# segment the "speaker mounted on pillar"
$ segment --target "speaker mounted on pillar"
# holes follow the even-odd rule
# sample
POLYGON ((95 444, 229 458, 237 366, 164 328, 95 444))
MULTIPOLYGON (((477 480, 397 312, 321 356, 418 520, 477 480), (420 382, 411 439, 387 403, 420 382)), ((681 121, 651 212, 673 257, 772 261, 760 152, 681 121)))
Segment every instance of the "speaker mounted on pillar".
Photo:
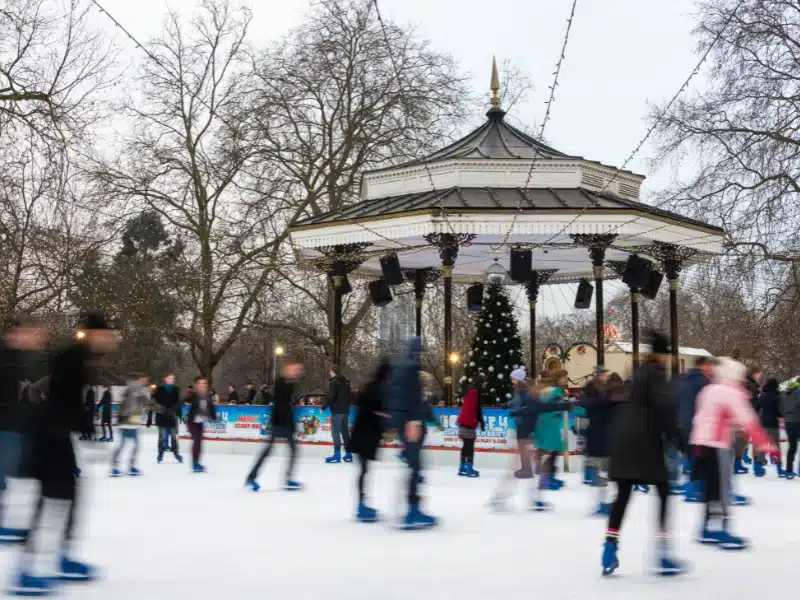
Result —
POLYGON ((594 286, 585 278, 580 280, 574 305, 576 309, 586 309, 590 308, 594 289, 594 286))
POLYGON ((394 252, 383 256, 379 260, 383 277, 383 279, 387 285, 392 286, 403 284, 404 280, 398 256, 394 252))
POLYGON ((656 297, 664 277, 663 273, 651 268, 649 272, 649 276, 646 285, 641 288, 640 292, 646 299, 654 300, 656 297))
POLYGON ((469 312, 480 312, 483 307, 483 285, 479 283, 476 283, 467 288, 467 306, 469 312))
POLYGON ((631 255, 628 260, 622 276, 623 283, 630 287, 642 289, 647 285, 650 278, 650 272, 652 268, 652 263, 648 260, 637 255, 631 255))
POLYGON ((512 280, 519 283, 523 283, 530 280, 532 268, 532 250, 521 248, 512 248, 510 252, 510 275, 512 280))
POLYGON ((376 307, 383 308, 393 301, 391 290, 385 280, 381 279, 369 282, 368 287, 372 302, 376 307))

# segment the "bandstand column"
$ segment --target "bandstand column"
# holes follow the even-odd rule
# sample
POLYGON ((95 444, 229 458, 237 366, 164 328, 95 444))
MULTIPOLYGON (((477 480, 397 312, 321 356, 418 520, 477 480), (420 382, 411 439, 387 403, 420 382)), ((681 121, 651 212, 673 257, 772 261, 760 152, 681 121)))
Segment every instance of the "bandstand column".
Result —
POLYGON ((696 249, 673 244, 656 242, 649 249, 650 254, 661 261, 669 286, 670 330, 672 376, 677 376, 680 372, 680 358, 678 310, 677 297, 679 275, 685 262, 698 253, 696 249))
POLYGON ((526 291, 529 301, 530 350, 529 377, 535 379, 537 375, 536 345, 537 341, 536 328, 536 311, 539 294, 542 285, 544 285, 557 270, 543 270, 541 271, 531 271, 530 278, 526 285, 526 291))
POLYGON ((458 255, 459 247, 469 245, 476 235, 470 234, 434 233, 424 237, 431 244, 438 247, 441 260, 444 280, 444 374, 444 400, 446 406, 451 406, 453 402, 453 365, 450 359, 452 351, 452 298, 453 268, 458 255))
POLYGON ((360 265, 364 259, 360 252, 372 244, 366 243, 356 243, 317 248, 320 252, 326 256, 326 260, 321 265, 330 277, 333 290, 333 300, 331 310, 331 325, 333 341, 333 351, 332 356, 333 364, 342 366, 343 356, 343 296, 350 291, 345 286, 346 276, 360 265))
POLYGON ((415 301, 415 337, 422 337, 422 311, 427 284, 435 281, 442 276, 442 271, 434 268, 424 268, 422 269, 404 269, 403 271, 407 280, 413 283, 414 287, 415 301))
POLYGON ((587 247, 592 261, 595 284, 596 326, 597 367, 602 368, 605 364, 604 358, 605 352, 603 283, 605 267, 604 259, 606 250, 614 241, 616 234, 572 234, 572 238, 575 243, 587 247))

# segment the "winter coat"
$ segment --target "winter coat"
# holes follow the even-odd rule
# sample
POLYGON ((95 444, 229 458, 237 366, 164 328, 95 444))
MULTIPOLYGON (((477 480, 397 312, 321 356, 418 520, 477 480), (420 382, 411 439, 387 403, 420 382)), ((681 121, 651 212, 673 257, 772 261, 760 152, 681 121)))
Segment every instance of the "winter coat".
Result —
POLYGON ((786 392, 783 396, 782 413, 786 423, 800 423, 800 384, 792 383, 789 386, 786 392))
POLYGON ((197 392, 193 392, 188 398, 189 406, 187 417, 188 423, 201 423, 209 421, 215 421, 217 417, 216 412, 216 407, 210 394, 201 397, 197 392))
POLYGON ((101 418, 103 423, 110 423, 112 419, 112 394, 110 390, 105 390, 102 396, 99 404, 99 408, 101 412, 101 418))
POLYGON ((699 369, 691 369, 680 376, 674 390, 674 399, 677 409, 677 416, 679 426, 687 429, 691 428, 695 413, 697 397, 700 392, 709 382, 705 374, 699 369))
POLYGON ((126 428, 137 427, 141 425, 141 418, 150 402, 150 395, 148 387, 135 380, 131 380, 128 384, 121 401, 119 409, 119 425, 126 428))
POLYGON ((358 397, 358 407, 354 424, 351 434, 351 450, 367 460, 375 460, 377 456, 377 451, 380 445, 386 425, 386 418, 378 413, 384 411, 384 395, 386 388, 386 382, 390 375, 391 365, 387 362, 381 364, 374 378, 363 388, 358 397))
POLYGON ((281 376, 276 380, 274 394, 274 404, 272 410, 272 426, 275 427, 287 428, 293 431, 295 425, 293 403, 294 405, 294 382, 281 376))
POLYGON ((156 427, 174 428, 178 426, 178 422, 181 418, 182 404, 180 398, 180 393, 179 389, 176 385, 168 386, 165 384, 161 384, 155 389, 156 427))
POLYGON ((470 389, 467 393, 463 401, 457 420, 459 426, 474 430, 483 425, 483 416, 481 402, 481 395, 479 391, 475 389, 470 389))
MULTIPOLYGON (((563 415, 556 413, 547 413, 539 416, 535 427, 534 436, 536 446, 538 450, 549 452, 564 452, 563 431, 563 415)), ((542 394, 541 401, 546 404, 561 401, 564 397, 564 390, 557 388, 547 388, 542 394)))
MULTIPOLYGON (((567 411, 572 408, 572 404, 565 402, 543 402, 532 396, 526 388, 525 390, 516 392, 518 399, 518 407, 511 410, 510 415, 514 418, 518 440, 529 438, 534 434, 540 416, 546 413, 567 411)), ((559 419, 564 419, 559 414, 559 419)))
POLYGON ((697 411, 694 419, 690 441, 691 445, 725 449, 731 448, 734 442, 734 424, 747 431, 757 449, 770 447, 770 439, 760 424, 758 417, 750 404, 750 392, 740 384, 737 377, 729 372, 724 366, 715 368, 714 382, 705 388, 698 397, 697 411))
POLYGON ((777 429, 781 426, 779 420, 782 416, 781 409, 781 395, 778 386, 777 381, 770 380, 765 386, 758 400, 758 413, 763 427, 769 429, 777 429))
POLYGON ((92 354, 84 344, 76 343, 57 352, 53 358, 49 390, 45 397, 41 411, 40 431, 54 437, 67 438, 73 432, 85 434, 93 431, 92 413, 87 410, 84 402, 83 391, 92 381, 92 354))
POLYGON ((239 396, 237 392, 234 390, 232 391, 231 391, 228 397, 228 403, 233 404, 238 404, 239 400, 239 396))
POLYGON ((330 409, 332 414, 349 414, 351 402, 351 389, 350 382, 344 377, 339 375, 329 379, 328 392, 323 406, 323 410, 330 409))
POLYGON ((584 396, 581 403, 589 422, 584 434, 585 438, 585 454, 590 457, 606 457, 608 453, 608 437, 611 421, 612 409, 610 392, 591 383, 584 389, 584 396))
POLYGON ((0 342, 0 431, 20 431, 21 410, 20 399, 22 374, 21 374, 22 353, 0 342))
POLYGON ((246 393, 246 403, 251 405, 256 404, 256 402, 257 392, 255 388, 248 388, 247 392, 246 393))
POLYGON ((657 362, 647 362, 635 370, 626 401, 612 403, 611 424, 609 430, 609 454, 610 462, 609 477, 614 480, 631 480, 643 483, 655 483, 667 482, 667 467, 665 461, 665 441, 671 442, 680 448, 680 439, 675 408, 671 398, 664 365, 657 362))
POLYGON ((394 365, 387 387, 387 399, 386 406, 391 417, 390 422, 390 428, 402 431, 407 423, 415 421, 422 423, 427 419, 427 410, 420 383, 420 368, 421 342, 420 338, 416 337, 410 340, 405 358, 394 365))

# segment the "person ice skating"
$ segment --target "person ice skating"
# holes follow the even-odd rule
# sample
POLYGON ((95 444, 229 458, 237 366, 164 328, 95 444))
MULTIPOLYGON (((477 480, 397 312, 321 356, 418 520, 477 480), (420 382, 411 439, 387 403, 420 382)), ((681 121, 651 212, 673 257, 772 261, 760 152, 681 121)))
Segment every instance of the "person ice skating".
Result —
POLYGON ((379 518, 377 510, 369 506, 366 501, 366 480, 370 461, 376 460, 377 454, 389 416, 385 408, 384 398, 387 382, 391 373, 391 365, 388 358, 382 358, 372 378, 358 395, 358 407, 351 438, 351 446, 354 453, 358 456, 359 462, 358 491, 359 502, 356 513, 356 518, 363 522, 375 522, 379 518))
POLYGON ((169 448, 179 463, 183 463, 183 458, 179 452, 178 427, 181 417, 182 406, 179 389, 176 383, 176 378, 174 374, 168 374, 164 379, 162 384, 156 388, 155 395, 156 426, 158 427, 158 463, 162 463, 164 454, 168 449, 168 444, 170 444, 169 448))
POLYGON ((778 448, 759 422, 759 418, 752 407, 746 383, 746 367, 731 358, 720 358, 714 369, 714 381, 699 394, 690 442, 696 448, 697 466, 703 480, 705 489, 705 515, 698 541, 704 544, 716 545, 724 550, 738 550, 747 547, 747 541, 730 533, 729 495, 727 482, 730 477, 732 459, 730 450, 734 441, 734 425, 741 427, 752 438, 754 446, 760 453, 775 453, 778 448))
MULTIPOLYGON (((532 457, 533 448, 532 439, 534 422, 530 429, 528 429, 517 421, 516 426, 518 455, 520 465, 518 470, 512 470, 517 478, 533 478, 532 457)), ((535 392, 529 389, 527 381, 527 373, 525 367, 521 367, 511 372, 510 377, 514 389, 512 399, 506 407, 513 412, 519 412, 522 407, 522 392, 531 392, 538 395, 538 388, 535 392)))
POLYGON ((139 430, 142 424, 142 417, 150 403, 150 394, 147 375, 135 374, 128 383, 123 395, 119 410, 118 428, 120 433, 120 442, 112 457, 112 477, 120 477, 123 473, 119 468, 120 456, 129 442, 132 446, 127 473, 132 476, 139 476, 143 473, 137 468, 137 461, 139 449, 139 430))
POLYGON ((684 566, 671 556, 668 523, 669 486, 665 453, 665 442, 672 442, 682 449, 675 408, 670 397, 666 366, 670 360, 669 346, 665 337, 655 331, 652 335, 652 351, 634 372, 629 394, 624 401, 614 404, 609 432, 609 477, 617 484, 617 495, 611 508, 602 557, 603 575, 611 575, 619 566, 617 552, 622 524, 634 487, 640 484, 654 484, 659 497, 659 512, 656 548, 656 573, 662 575, 675 575, 683 572, 684 566))
MULTIPOLYGON (((713 363, 710 358, 702 356, 697 359, 693 368, 680 375, 674 390, 674 400, 677 406, 678 428, 682 443, 687 450, 686 456, 684 458, 683 470, 688 473, 692 473, 694 457, 688 442, 694 417, 697 397, 702 389, 710 383, 713 367, 713 363)), ((688 499, 698 499, 701 492, 698 481, 691 479, 682 489, 688 499)), ((677 487, 680 469, 672 476, 672 486, 677 487)), ((737 469, 744 469, 741 459, 737 461, 737 469)))
POLYGON ((405 358, 393 366, 387 393, 387 406, 392 428, 397 430, 405 447, 405 456, 409 467, 408 494, 408 511, 402 525, 405 530, 435 527, 438 522, 437 518, 424 513, 420 508, 419 484, 420 480, 423 430, 428 410, 425 404, 424 393, 420 375, 422 345, 420 338, 416 337, 410 340, 405 358))
POLYGON ((783 396, 783 412, 785 427, 788 443, 788 448, 785 462, 786 466, 784 473, 786 478, 790 480, 795 477, 794 467, 795 465, 795 457, 800 437, 800 377, 789 384, 785 394, 783 396))
POLYGON ((99 403, 98 404, 98 411, 100 412, 102 436, 101 442, 114 442, 112 423, 112 397, 111 388, 108 386, 104 386, 104 390, 99 403))
POLYGON ((84 404, 91 421, 91 430, 86 432, 80 436, 80 441, 90 440, 92 441, 96 441, 96 434, 95 421, 97 410, 97 400, 95 391, 93 386, 89 386, 86 391, 84 400, 84 404))
POLYGON ((342 376, 338 365, 330 368, 330 376, 327 394, 321 411, 331 410, 331 426, 334 448, 333 455, 324 461, 329 464, 339 463, 343 460, 348 463, 353 461, 350 446, 349 415, 351 402, 351 386, 349 380, 342 376), (344 445, 345 453, 343 458, 341 452, 342 445, 344 445))
POLYGON ((76 560, 78 549, 74 534, 78 502, 75 449, 71 437, 71 433, 85 433, 90 429, 89 416, 83 403, 83 390, 93 379, 91 372, 92 366, 101 355, 112 352, 118 346, 118 337, 108 326, 103 314, 92 313, 85 317, 83 323, 83 339, 56 353, 53 359, 50 386, 33 429, 31 466, 32 474, 41 484, 41 501, 28 536, 11 593, 18 595, 48 595, 55 591, 56 581, 90 581, 96 577, 96 569, 90 565, 76 560))
MULTIPOLYGON (((758 399, 757 412, 760 418, 761 425, 776 445, 780 439, 780 420, 783 416, 781 410, 781 395, 777 378, 768 378, 758 399)), ((755 453, 754 462, 754 475, 759 476, 765 475, 766 456, 761 452, 755 453)), ((783 477, 784 473, 780 461, 780 455, 778 452, 776 466, 779 477, 783 477)))
MULTIPOLYGON (((539 489, 542 494, 545 490, 558 489, 564 484, 561 480, 555 481, 556 460, 557 456, 564 451, 563 428, 563 415, 553 412, 539 415, 534 433, 534 437, 536 448, 536 463, 539 475, 539 489)), ((567 372, 563 370, 543 373, 542 379, 545 387, 541 394, 541 401, 545 403, 562 402, 566 397, 566 388, 568 384, 567 372)), ((549 508, 546 502, 541 498, 535 502, 535 510, 545 510, 549 508)))
POLYGON ((617 373, 610 374, 603 369, 584 389, 584 396, 582 400, 582 407, 589 423, 585 433, 585 453, 591 485, 598 489, 598 503, 594 514, 598 516, 607 516, 610 512, 611 505, 607 498, 608 440, 608 431, 610 426, 612 410, 612 402, 617 402, 621 400, 624 393, 624 383, 617 373))
POLYGON ((206 468, 200 461, 202 450, 204 427, 206 422, 212 422, 216 420, 216 411, 215 402, 206 377, 200 376, 195 379, 194 390, 188 400, 190 405, 187 416, 187 423, 192 440, 192 470, 196 473, 206 473, 206 468))
POLYGON ((297 456, 297 451, 294 412, 295 383, 302 377, 304 370, 302 363, 290 361, 284 367, 275 384, 271 427, 267 434, 267 439, 263 449, 246 479, 246 486, 256 492, 261 490, 257 480, 261 467, 271 452, 276 439, 285 439, 289 445, 290 455, 286 471, 284 488, 288 491, 302 490, 303 485, 293 479, 294 468, 297 456))
POLYGON ((482 395, 486 386, 486 379, 483 373, 475 375, 464 398, 457 420, 459 431, 459 437, 462 441, 460 464, 458 475, 473 478, 479 477, 480 473, 474 469, 475 446, 478 429, 484 430, 484 424, 482 406, 482 395))
POLYGON ((0 343, 0 543, 9 543, 22 541, 27 534, 27 530, 20 527, 13 527, 7 511, 8 502, 6 496, 9 478, 20 478, 30 418, 30 402, 23 401, 22 392, 22 382, 29 379, 32 363, 38 362, 46 340, 46 332, 41 325, 33 321, 12 321, 3 339, 0 343))
MULTIPOLYGON (((758 400, 761 392, 762 378, 762 372, 759 366, 752 366, 748 368, 747 383, 746 383, 749 394, 751 405, 754 411, 758 412, 758 400)), ((743 464, 753 464, 753 458, 749 456, 749 448, 750 440, 745 437, 742 433, 737 436, 737 442, 735 448, 735 458, 741 458, 743 464)), ((754 465, 754 474, 758 475, 758 470, 754 465)))

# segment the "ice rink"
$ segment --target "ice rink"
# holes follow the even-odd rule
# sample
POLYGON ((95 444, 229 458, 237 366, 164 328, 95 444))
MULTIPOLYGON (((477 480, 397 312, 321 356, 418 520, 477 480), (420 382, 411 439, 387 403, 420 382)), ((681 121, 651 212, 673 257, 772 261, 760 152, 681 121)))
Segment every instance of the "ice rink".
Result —
MULTIPOLYGON (((691 563, 691 573, 676 579, 655 578, 646 572, 653 557, 654 494, 637 494, 622 531, 619 574, 611 578, 601 578, 600 558, 605 522, 588 516, 594 501, 594 491, 581 484, 577 473, 566 474, 567 487, 548 494, 556 509, 549 514, 526 511, 528 491, 520 482, 516 512, 505 515, 491 514, 485 506, 507 456, 478 454, 475 463, 483 476, 476 480, 456 476, 457 452, 426 453, 437 465, 427 470, 424 509, 442 518, 441 526, 433 531, 403 532, 393 529, 404 503, 405 467, 387 450, 374 466, 372 502, 385 519, 376 525, 355 523, 354 465, 323 465, 330 448, 302 446, 296 477, 307 486, 303 492, 291 493, 280 490, 287 449, 281 447, 266 464, 261 477, 262 491, 256 495, 242 487, 252 460, 251 456, 207 453, 208 474, 196 475, 169 457, 157 466, 153 437, 146 437, 140 467, 145 471, 142 478, 109 479, 107 464, 95 464, 84 484, 86 503, 83 517, 88 535, 79 556, 103 567, 103 580, 92 584, 64 587, 62 597, 90 600, 226 600, 258 598, 349 600, 535 598, 550 600, 565 598, 653 600, 691 597, 700 600, 756 599, 791 594, 800 554, 800 481, 778 480, 773 467, 762 481, 740 475, 735 481, 739 491, 752 496, 753 506, 734 509, 735 531, 751 539, 752 550, 735 553, 697 545, 691 540, 698 528, 702 508, 675 497, 673 521, 678 555, 691 563)), ((4 548, 1 557, 7 583, 17 559, 15 548, 4 548)), ((183 442, 184 456, 189 456, 189 443, 183 442)))

